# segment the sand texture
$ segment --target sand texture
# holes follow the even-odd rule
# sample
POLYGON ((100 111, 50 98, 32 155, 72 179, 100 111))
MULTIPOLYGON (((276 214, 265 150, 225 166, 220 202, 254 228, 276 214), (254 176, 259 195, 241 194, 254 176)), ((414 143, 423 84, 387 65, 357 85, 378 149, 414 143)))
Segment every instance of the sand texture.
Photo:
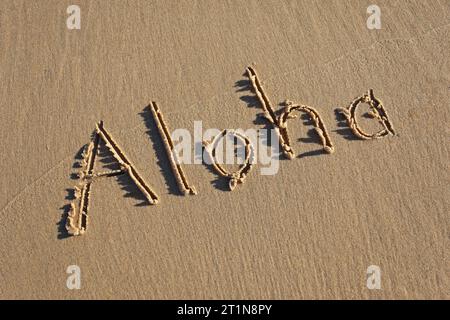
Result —
POLYGON ((101 299, 106 298, 151 299, 450 299, 449 229, 450 13, 450 0, 422 1, 234 1, 90 1, 4 0, 0 2, 0 130, 1 134, 0 227, 0 299, 101 299), (199 164, 176 166, 166 146, 173 143, 166 133, 182 127, 193 133, 195 121, 202 121, 203 129, 271 128, 271 110, 264 110, 250 71, 254 69, 274 113, 285 107, 291 158, 283 157, 276 175, 261 175, 259 163, 250 167, 243 183, 229 191, 230 175, 222 176, 210 166, 199 164), (81 236, 67 236, 66 224, 71 202, 79 206, 82 188, 76 191, 78 173, 83 170, 83 147, 94 139, 100 135, 94 172, 85 168, 84 182, 95 178, 89 193, 88 230, 81 236), (350 115, 350 104, 371 91, 382 102, 383 111, 374 99, 373 105, 382 113, 364 117, 367 105, 356 108, 357 125, 364 129, 358 137, 350 115), (375 2, 382 10, 382 30, 368 30, 366 8, 375 2), (68 30, 66 8, 73 3, 81 8, 81 30, 68 30), (368 290, 366 270, 371 264, 381 267, 381 290, 368 290), (69 290, 66 286, 68 265, 81 267, 81 290, 69 290), (392 127, 378 123, 386 112, 392 127), (101 136, 112 136, 113 148, 101 136), (309 113, 314 121, 304 122, 309 113), (107 128, 106 135, 97 125, 107 128))

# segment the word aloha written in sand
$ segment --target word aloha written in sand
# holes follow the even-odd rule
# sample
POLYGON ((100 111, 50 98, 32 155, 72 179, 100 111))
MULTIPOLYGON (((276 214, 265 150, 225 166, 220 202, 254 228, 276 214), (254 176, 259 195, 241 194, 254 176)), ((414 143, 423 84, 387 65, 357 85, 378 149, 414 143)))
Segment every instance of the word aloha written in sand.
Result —
MULTIPOLYGON (((103 122, 98 122, 91 141, 84 149, 81 162, 81 169, 78 175, 79 185, 75 187, 75 200, 71 203, 66 224, 66 229, 70 235, 81 235, 86 232, 88 224, 89 201, 93 182, 98 179, 105 177, 112 177, 127 174, 145 197, 150 205, 159 203, 159 198, 155 191, 144 180, 135 167, 128 159, 121 147, 116 143, 110 133, 104 127, 103 122), (95 164, 99 149, 99 144, 101 140, 105 143, 120 166, 120 169, 101 172, 95 172, 95 164)), ((203 162, 206 154, 214 170, 221 176, 229 179, 228 187, 232 192, 238 184, 242 184, 252 169, 255 162, 255 152, 253 142, 241 131, 225 129, 211 139, 203 141, 204 152, 203 162), (225 169, 217 158, 217 145, 227 137, 232 137, 243 145, 244 155, 242 163, 236 171, 231 172, 225 169)), ((312 107, 287 101, 282 109, 276 112, 266 94, 253 67, 248 67, 246 71, 251 83, 252 88, 263 110, 262 116, 273 126, 273 131, 276 135, 283 154, 287 159, 293 159, 295 154, 291 144, 287 126, 290 119, 298 118, 295 112, 305 112, 313 122, 314 128, 321 140, 323 150, 331 155, 335 149, 324 123, 318 111, 312 107)), ((395 135, 395 132, 381 101, 374 96, 373 90, 369 89, 367 93, 357 98, 346 108, 340 108, 336 109, 346 117, 347 123, 355 136, 365 140, 382 138, 388 135, 395 135), (369 105, 371 117, 377 119, 384 129, 371 134, 364 131, 359 125, 356 118, 356 109, 362 102, 369 105)), ((193 195, 197 194, 195 187, 190 184, 180 162, 177 146, 173 142, 168 126, 157 104, 153 101, 148 107, 151 111, 167 154, 174 175, 181 193, 185 195, 193 195)))

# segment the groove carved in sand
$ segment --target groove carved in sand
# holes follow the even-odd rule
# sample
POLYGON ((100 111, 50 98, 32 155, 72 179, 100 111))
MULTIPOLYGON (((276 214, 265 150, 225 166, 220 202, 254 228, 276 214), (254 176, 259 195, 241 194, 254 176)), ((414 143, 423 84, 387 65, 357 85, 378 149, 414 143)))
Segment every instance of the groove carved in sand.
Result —
POLYGON ((287 120, 292 119, 297 117, 291 113, 297 111, 303 111, 309 114, 314 122, 315 129, 321 139, 323 145, 323 149, 328 153, 334 153, 334 147, 332 143, 327 130, 318 112, 313 108, 305 105, 295 104, 291 102, 286 102, 287 106, 281 110, 280 116, 277 116, 259 80, 255 69, 251 67, 247 67, 246 71, 258 99, 262 106, 264 112, 263 117, 269 121, 273 126, 279 138, 279 142, 283 153, 288 159, 294 159, 294 151, 291 146, 287 126, 287 120))
POLYGON ((285 127, 280 126, 279 118, 277 116, 273 108, 271 103, 266 94, 262 86, 255 69, 250 66, 246 68, 246 72, 251 82, 254 92, 255 92, 264 112, 263 117, 269 121, 273 126, 275 131, 278 136, 280 145, 282 149, 283 154, 289 159, 294 159, 294 152, 290 146, 290 142, 287 130, 285 127))
POLYGON ((338 108, 337 111, 343 114, 346 118, 349 126, 354 134, 360 138, 365 140, 374 139, 378 139, 390 134, 395 136, 395 132, 386 112, 381 101, 375 97, 372 89, 369 89, 367 94, 357 98, 352 102, 348 108, 338 108), (370 109, 369 115, 377 119, 380 124, 385 128, 375 133, 371 134, 367 133, 362 129, 359 126, 356 119, 356 110, 360 103, 366 103, 369 105, 370 109))
POLYGON ((297 115, 291 114, 295 111, 301 111, 305 112, 310 116, 314 123, 314 127, 322 142, 323 147, 324 151, 330 154, 334 152, 334 146, 331 140, 325 125, 318 112, 312 107, 306 105, 296 104, 290 101, 286 101, 286 107, 282 110, 278 120, 278 125, 286 130, 287 134, 287 123, 289 119, 293 119, 297 118, 297 115))
POLYGON ((203 145, 208 153, 210 157, 212 165, 215 170, 218 174, 222 176, 230 179, 228 184, 230 191, 233 191, 238 184, 242 184, 250 171, 251 171, 254 161, 254 149, 252 144, 250 140, 244 135, 234 130, 225 130, 227 129, 221 131, 218 135, 214 137, 209 141, 203 141, 203 145), (240 169, 234 172, 228 172, 221 164, 217 162, 216 157, 215 151, 219 141, 228 135, 233 135, 238 139, 245 144, 245 159, 244 163, 240 168, 240 169))
POLYGON ((176 179, 179 189, 184 195, 189 194, 193 195, 197 194, 195 187, 189 184, 189 183, 182 167, 179 163, 177 156, 174 152, 174 146, 168 127, 158 106, 155 101, 148 106, 152 113, 161 137, 162 139, 171 165, 172 171, 176 179))
POLYGON ((81 164, 82 168, 78 176, 81 181, 81 187, 75 186, 75 199, 79 201, 78 206, 72 201, 66 224, 66 229, 70 235, 81 235, 86 232, 88 224, 88 220, 89 200, 92 189, 92 183, 98 178, 116 176, 127 173, 146 198, 150 204, 156 204, 159 200, 155 192, 148 186, 117 144, 112 137, 104 127, 102 122, 98 122, 93 139, 87 146, 83 152, 81 164), (95 162, 98 150, 100 139, 104 141, 106 145, 112 153, 114 157, 119 163, 121 169, 102 172, 94 172, 95 162))

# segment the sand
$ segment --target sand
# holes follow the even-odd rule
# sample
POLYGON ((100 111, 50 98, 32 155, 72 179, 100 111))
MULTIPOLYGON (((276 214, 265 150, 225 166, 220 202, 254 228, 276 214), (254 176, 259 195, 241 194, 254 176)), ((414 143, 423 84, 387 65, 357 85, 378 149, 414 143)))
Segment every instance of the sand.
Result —
MULTIPOLYGON (((375 1, 382 11, 382 30, 368 30, 366 9, 373 1, 179 1, 14 1, 0 2, 0 27, 2 172, 0 202, 0 299, 93 299, 114 298, 137 299, 431 299, 449 299, 449 211, 448 138, 450 82, 450 1, 375 1), (301 119, 289 119, 289 134, 295 155, 292 160, 281 160, 277 175, 262 176, 257 163, 243 183, 230 192, 225 179, 203 164, 183 165, 184 174, 199 194, 181 196, 161 137, 148 105, 157 100, 169 129, 184 128, 193 131, 195 121, 203 120, 203 129, 265 128, 256 115, 263 112, 255 93, 250 90, 246 67, 254 66, 274 109, 287 100, 312 107, 319 113, 335 149, 332 155, 316 151, 323 148, 301 119), (102 179, 92 183, 88 230, 84 235, 68 237, 65 228, 67 209, 73 199, 75 162, 101 120, 116 143, 159 198, 159 204, 149 206, 127 175, 102 179), (334 112, 367 93, 370 88, 382 102, 396 133, 379 139, 360 140, 334 112), (72 3, 81 7, 81 30, 66 29, 66 8, 72 3), (81 290, 70 290, 66 287, 67 267, 76 264, 81 270, 81 290), (368 290, 366 270, 371 264, 381 267, 381 290, 368 290)), ((369 133, 381 129, 375 120, 360 117, 360 125, 369 133)), ((106 170, 120 170, 116 162, 98 164, 106 170)), ((111 156, 103 145, 104 157, 111 156)))

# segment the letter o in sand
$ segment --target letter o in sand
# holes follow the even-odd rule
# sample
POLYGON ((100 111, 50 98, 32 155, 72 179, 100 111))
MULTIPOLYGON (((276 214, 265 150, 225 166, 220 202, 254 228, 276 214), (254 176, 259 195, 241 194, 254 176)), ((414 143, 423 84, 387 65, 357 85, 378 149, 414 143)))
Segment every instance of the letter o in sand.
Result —
POLYGON ((229 178, 229 187, 230 191, 234 190, 237 185, 243 183, 248 174, 251 170, 254 162, 255 155, 253 146, 250 140, 244 135, 240 133, 235 130, 230 130, 224 129, 210 141, 203 141, 203 145, 205 149, 211 158, 211 162, 216 172, 220 175, 224 177, 229 178), (216 156, 216 148, 218 144, 222 139, 230 134, 235 137, 239 140, 244 143, 245 147, 245 160, 243 164, 237 171, 233 172, 228 171, 217 161, 216 156))

